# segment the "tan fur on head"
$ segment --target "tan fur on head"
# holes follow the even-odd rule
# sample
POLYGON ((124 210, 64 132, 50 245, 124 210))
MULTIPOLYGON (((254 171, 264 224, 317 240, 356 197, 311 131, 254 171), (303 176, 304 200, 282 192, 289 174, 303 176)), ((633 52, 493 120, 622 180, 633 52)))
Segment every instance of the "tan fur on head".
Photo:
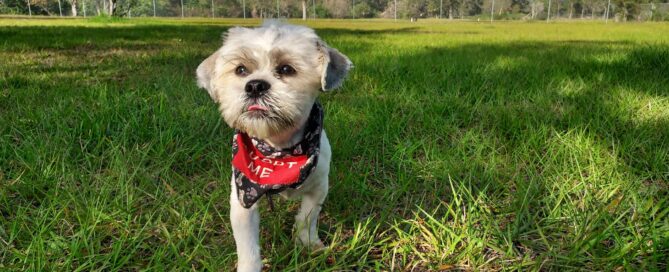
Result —
POLYGON ((258 28, 231 28, 225 36, 223 46, 200 64, 197 70, 198 85, 208 91, 212 99, 218 103, 223 117, 227 124, 258 138, 265 139, 302 125, 306 120, 313 104, 320 90, 325 91, 340 87, 352 64, 348 58, 335 49, 328 47, 316 34, 312 29, 301 26, 280 24, 273 22, 258 28), (249 80, 264 80, 272 86, 263 96, 254 100, 248 97, 244 88, 249 80), (288 64, 297 72, 293 75, 287 76, 277 74, 277 67, 288 64), (263 115, 246 110, 252 104, 258 104, 268 109, 263 115), (242 64, 249 72, 242 77, 234 72, 242 64))

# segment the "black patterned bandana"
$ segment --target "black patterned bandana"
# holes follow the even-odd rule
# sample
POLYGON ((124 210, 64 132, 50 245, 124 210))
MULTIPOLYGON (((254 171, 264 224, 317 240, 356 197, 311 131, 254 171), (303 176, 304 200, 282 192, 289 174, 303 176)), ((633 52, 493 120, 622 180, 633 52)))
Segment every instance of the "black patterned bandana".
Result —
POLYGON ((313 106, 306 124, 303 140, 292 147, 278 150, 261 140, 250 136, 238 130, 233 137, 232 149, 233 161, 233 174, 240 203, 244 208, 249 208, 263 196, 278 193, 288 188, 298 189, 307 178, 316 168, 320 151, 320 137, 322 132, 323 116, 323 108, 317 101, 313 106))

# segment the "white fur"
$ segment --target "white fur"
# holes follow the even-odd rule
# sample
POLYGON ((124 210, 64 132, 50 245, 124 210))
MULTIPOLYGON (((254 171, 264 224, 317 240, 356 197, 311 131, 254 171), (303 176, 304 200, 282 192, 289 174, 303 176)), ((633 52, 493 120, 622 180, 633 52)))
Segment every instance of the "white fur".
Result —
MULTIPOLYGON (((348 58, 335 49, 328 47, 310 28, 273 22, 254 29, 237 27, 230 29, 225 37, 223 46, 200 64, 197 70, 197 85, 206 89, 213 100, 219 104, 219 109, 226 123, 232 127, 264 140, 276 148, 285 148, 293 146, 302 140, 305 124, 313 104, 320 92, 336 88, 340 86, 352 65, 348 58), (271 84, 270 90, 260 99, 250 102, 243 88, 247 82, 255 79, 264 80, 271 84), (259 104, 269 109, 268 114, 286 119, 284 123, 276 122, 274 118, 259 118, 246 111, 250 103, 259 104), (298 72, 292 76, 281 76, 276 73, 276 67, 288 63, 298 72), (240 64, 249 68, 250 74, 243 76, 236 75, 234 71, 240 64)), ((324 245, 318 236, 317 221, 323 203, 328 193, 328 178, 331 156, 331 148, 324 130, 320 140, 320 152, 316 168, 299 189, 287 189, 280 194, 285 198, 302 198, 301 207, 296 217, 297 242, 313 250, 322 249, 324 245)), ((231 178, 230 217, 238 255, 237 271, 260 271, 262 267, 259 243, 259 224, 260 220, 257 203, 248 209, 243 208, 239 202, 234 181, 231 178)))
MULTIPOLYGON (((302 187, 296 190, 288 189, 279 194, 286 199, 302 198, 301 207, 295 218, 295 226, 298 236, 296 241, 312 250, 319 250, 324 248, 324 243, 318 238, 317 220, 323 203, 328 193, 328 178, 331 156, 331 148, 324 130, 321 139, 321 152, 319 156, 319 162, 314 172, 307 179, 302 187)), ((237 271, 260 271, 262 266, 259 243, 259 228, 260 218, 257 203, 248 209, 243 208, 239 202, 235 187, 234 179, 231 179, 230 210, 230 219, 237 248, 238 260, 237 271)))

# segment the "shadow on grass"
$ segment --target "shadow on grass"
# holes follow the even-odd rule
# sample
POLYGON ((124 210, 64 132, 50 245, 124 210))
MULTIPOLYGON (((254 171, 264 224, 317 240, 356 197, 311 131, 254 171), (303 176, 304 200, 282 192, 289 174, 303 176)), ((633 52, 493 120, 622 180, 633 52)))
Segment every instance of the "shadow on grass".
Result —
MULTIPOLYGON (((353 113, 343 113, 328 125, 330 138, 335 138, 335 164, 340 176, 353 175, 342 184, 336 184, 332 194, 364 199, 365 209, 344 206, 350 202, 339 202, 334 210, 351 211, 360 220, 370 216, 392 222, 401 218, 411 218, 416 206, 429 210, 458 201, 455 193, 469 193, 469 205, 481 205, 497 220, 489 229, 498 228, 499 248, 513 248, 498 254, 528 256, 534 261, 551 265, 581 265, 613 268, 628 262, 647 268, 667 267, 663 262, 632 254, 624 237, 638 235, 628 227, 637 223, 643 226, 646 239, 656 243, 652 250, 638 244, 634 250, 664 252, 654 256, 663 256, 669 249, 653 219, 639 223, 630 214, 646 202, 662 205, 669 189, 669 118, 659 108, 666 107, 668 97, 669 46, 665 45, 642 45, 623 42, 567 41, 563 42, 519 42, 500 44, 468 44, 452 47, 431 47, 395 58, 354 59, 358 71, 373 83, 357 81, 348 85, 347 91, 330 101, 340 108, 353 108, 353 113), (477 196, 482 194, 487 203, 476 203, 477 196), (358 85, 370 86, 371 90, 359 89, 358 85), (619 259, 611 260, 611 254, 620 255, 619 259), (453 192, 452 179, 457 183, 453 192)), ((439 217, 453 217, 443 207, 439 217)))
MULTIPOLYGON (((90 47, 100 50, 107 48, 121 47, 125 48, 150 44, 156 47, 168 42, 180 42, 186 44, 201 43, 211 45, 213 41, 220 41, 223 33, 231 26, 223 25, 194 25, 190 23, 186 25, 119 25, 110 27, 104 24, 97 26, 40 26, 0 27, 0 39, 4 40, 3 49, 9 51, 29 49, 34 50, 44 49, 71 50, 85 50, 90 47), (52 35, 48 38, 34 38, 46 35, 52 35)), ((397 34, 416 33, 419 28, 413 27, 389 29, 374 30, 362 29, 318 28, 317 32, 326 39, 332 35, 364 35, 368 37, 389 34, 397 34)), ((360 45, 359 49, 368 48, 360 45)), ((350 46, 358 46, 354 44, 350 46)))
MULTIPOLYGON (((152 75, 156 69, 168 69, 182 68, 183 76, 193 76, 193 67, 219 47, 222 34, 227 30, 228 26, 174 25, 176 26, 156 25, 141 26, 123 25, 111 27, 101 25, 96 27, 66 26, 57 27, 37 26, 9 27, 0 27, 0 38, 5 42, 1 45, 5 54, 15 60, 7 63, 4 81, 4 85, 10 88, 34 87, 49 88, 66 83, 75 87, 91 86, 101 82, 119 86, 129 87, 139 82, 144 84, 148 81, 163 79, 152 75), (43 82, 34 76, 40 74, 43 82), (145 69, 148 65, 154 69, 145 69), (88 81, 92 77, 96 82, 88 81)), ((391 33, 395 34, 412 32, 414 28, 370 30, 319 29, 320 36, 364 35, 371 36, 391 33)), ((349 45, 350 49, 363 54, 372 48, 371 44, 363 40, 358 43, 349 45)))

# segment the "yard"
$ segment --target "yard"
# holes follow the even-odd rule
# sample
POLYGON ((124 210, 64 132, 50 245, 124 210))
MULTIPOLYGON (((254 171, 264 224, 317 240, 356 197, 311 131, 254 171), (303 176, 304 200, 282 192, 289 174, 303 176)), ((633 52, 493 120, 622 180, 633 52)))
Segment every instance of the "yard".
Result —
MULTIPOLYGON (((597 22, 455 22, 424 20, 416 23, 375 20, 306 20, 328 43, 350 57, 356 66, 342 89, 320 96, 326 112, 325 127, 334 150, 329 193, 318 227, 329 250, 314 256, 294 245, 292 224, 298 202, 276 200, 277 213, 270 213, 266 200, 261 201, 261 240, 268 271, 318 271, 553 270, 667 270, 669 252, 669 23, 622 24, 597 22)), ((195 86, 195 67, 221 44, 221 34, 232 25, 257 25, 260 21, 235 19, 40 19, 0 18, 0 271, 232 270, 237 260, 228 215, 231 130, 222 121, 208 94, 195 86)))

